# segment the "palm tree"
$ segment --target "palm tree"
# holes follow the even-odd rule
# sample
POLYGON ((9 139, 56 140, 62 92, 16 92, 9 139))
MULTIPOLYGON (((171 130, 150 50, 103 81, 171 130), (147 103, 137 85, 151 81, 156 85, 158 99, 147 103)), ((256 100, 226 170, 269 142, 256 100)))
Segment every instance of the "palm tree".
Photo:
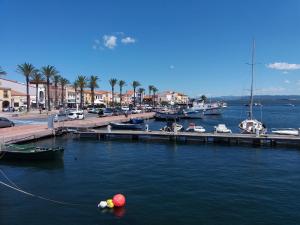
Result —
POLYGON ((77 108, 77 96, 78 82, 76 79, 73 83, 73 87, 75 92, 75 104, 77 108))
POLYGON ((142 104, 142 99, 143 101, 142 97, 145 91, 145 89, 143 88, 139 88, 138 91, 140 98, 140 107, 142 104))
POLYGON ((0 76, 5 75, 6 75, 6 73, 0 66, 0 76))
POLYGON ((25 64, 21 64, 17 65, 17 71, 25 76, 26 80, 26 88, 27 104, 27 112, 29 112, 30 104, 29 86, 29 82, 30 76, 36 72, 37 71, 33 65, 29 63, 23 63, 25 64))
POLYGON ((82 75, 78 75, 77 79, 76 81, 80 90, 80 108, 83 109, 84 101, 84 94, 83 96, 84 89, 87 85, 88 81, 88 78, 86 76, 82 75))
POLYGON ((139 85, 140 86, 142 85, 137 81, 133 81, 132 84, 132 86, 134 90, 134 108, 136 105, 136 89, 139 85))
POLYGON ((200 101, 206 102, 207 101, 207 97, 205 95, 201 95, 200 99, 202 100, 200 101))
POLYGON ((68 79, 61 77, 59 81, 61 86, 61 103, 63 107, 65 106, 64 101, 65 103, 64 98, 64 90, 66 85, 70 83, 68 79))
POLYGON ((55 74, 52 78, 54 84, 55 98, 55 102, 54 104, 57 109, 58 106, 58 83, 60 82, 61 76, 59 74, 55 74))
POLYGON ((94 75, 90 76, 89 84, 91 91, 91 102, 92 106, 94 106, 95 94, 95 88, 98 88, 99 87, 97 82, 99 78, 97 77, 99 76, 92 76, 94 75))
POLYGON ((39 106, 38 91, 38 85, 43 83, 44 82, 44 78, 42 74, 37 71, 31 75, 31 83, 34 83, 36 86, 36 108, 37 110, 39 106))
POLYGON ((119 80, 118 85, 119 83, 120 91, 120 104, 122 107, 122 94, 123 88, 126 84, 127 83, 123 80, 119 80))
POLYGON ((47 105, 48 111, 51 111, 50 98, 50 79, 56 75, 58 74, 58 72, 54 66, 53 66, 47 65, 49 66, 45 66, 41 68, 41 71, 43 75, 44 75, 46 79, 47 91, 47 105))
POLYGON ((156 94, 158 91, 158 90, 154 85, 152 89, 153 95, 153 105, 155 108, 156 102, 155 103, 156 94))
POLYGON ((148 87, 149 97, 150 99, 152 91, 154 86, 153 85, 149 85, 148 87))
POLYGON ((114 88, 117 83, 117 79, 115 78, 113 78, 109 80, 110 86, 111 84, 112 92, 112 105, 114 108, 115 103, 114 105, 114 88))

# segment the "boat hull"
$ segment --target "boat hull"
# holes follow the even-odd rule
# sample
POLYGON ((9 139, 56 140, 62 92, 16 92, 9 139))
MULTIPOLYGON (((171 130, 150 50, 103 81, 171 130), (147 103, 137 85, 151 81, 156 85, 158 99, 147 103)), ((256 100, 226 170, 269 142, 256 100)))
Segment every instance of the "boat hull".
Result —
POLYGON ((110 123, 110 125, 112 129, 123 130, 141 130, 143 129, 143 125, 141 124, 134 124, 118 123, 110 123))
POLYGON ((34 151, 21 151, 1 150, 0 153, 0 160, 28 160, 32 161, 43 160, 51 160, 60 159, 63 157, 64 149, 62 148, 57 148, 55 149, 42 150, 34 151))

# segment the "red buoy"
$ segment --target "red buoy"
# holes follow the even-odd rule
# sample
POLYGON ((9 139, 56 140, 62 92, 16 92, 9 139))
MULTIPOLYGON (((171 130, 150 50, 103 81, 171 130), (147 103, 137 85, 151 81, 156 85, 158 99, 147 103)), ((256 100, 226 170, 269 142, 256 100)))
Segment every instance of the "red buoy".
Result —
POLYGON ((114 204, 115 207, 123 207, 125 205, 126 199, 125 201, 125 196, 121 194, 117 194, 115 195, 114 195, 112 200, 114 204))

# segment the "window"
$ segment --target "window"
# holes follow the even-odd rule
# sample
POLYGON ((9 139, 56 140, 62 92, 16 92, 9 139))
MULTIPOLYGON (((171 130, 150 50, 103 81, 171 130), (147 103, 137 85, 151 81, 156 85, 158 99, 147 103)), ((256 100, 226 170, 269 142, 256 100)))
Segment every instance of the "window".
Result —
POLYGON ((19 103, 17 102, 15 102, 14 105, 14 107, 19 107, 19 103))
POLYGON ((3 91, 3 96, 4 98, 8 98, 8 91, 6 90, 3 91))

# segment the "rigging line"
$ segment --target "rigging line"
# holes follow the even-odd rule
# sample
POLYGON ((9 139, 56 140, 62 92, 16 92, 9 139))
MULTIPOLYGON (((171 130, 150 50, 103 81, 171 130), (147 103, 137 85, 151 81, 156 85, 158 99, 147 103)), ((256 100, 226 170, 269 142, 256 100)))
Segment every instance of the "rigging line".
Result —
POLYGON ((34 197, 47 201, 54 203, 60 204, 62 205, 77 206, 81 206, 81 204, 77 204, 61 201, 54 200, 52 199, 37 195, 33 194, 34 193, 27 192, 19 188, 15 187, 12 186, 1 181, 0 180, 0 184, 1 184, 16 191, 17 191, 29 196, 34 197))
POLYGON ((1 174, 3 175, 10 184, 17 188, 19 188, 13 181, 9 179, 7 175, 6 175, 2 169, 0 169, 1 174))

